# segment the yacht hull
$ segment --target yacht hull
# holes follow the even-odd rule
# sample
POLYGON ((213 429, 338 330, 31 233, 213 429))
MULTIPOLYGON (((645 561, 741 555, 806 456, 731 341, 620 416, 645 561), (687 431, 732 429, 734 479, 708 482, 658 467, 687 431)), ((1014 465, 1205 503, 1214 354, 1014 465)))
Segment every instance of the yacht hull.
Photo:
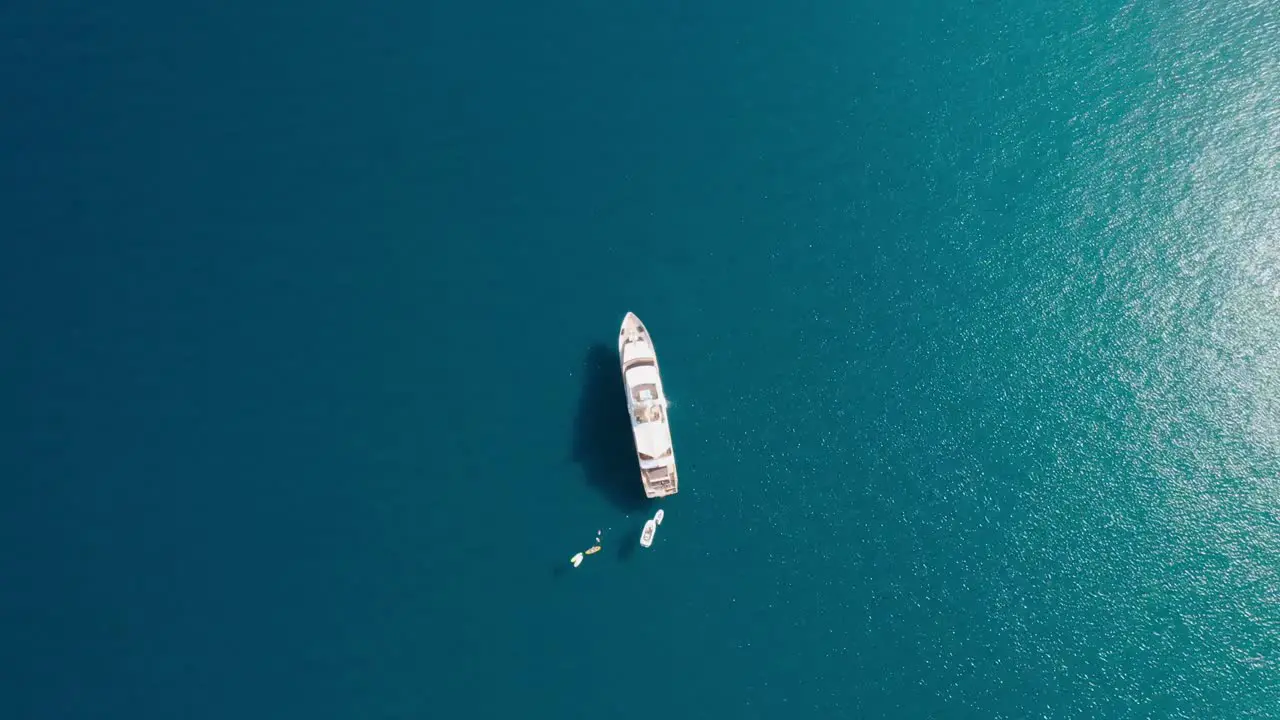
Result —
POLYGON ((647 498, 658 498, 676 494, 678 490, 678 478, 670 428, 667 414, 668 402, 663 388, 655 351, 647 329, 632 312, 624 318, 619 335, 619 354, 628 408, 642 484, 647 498))

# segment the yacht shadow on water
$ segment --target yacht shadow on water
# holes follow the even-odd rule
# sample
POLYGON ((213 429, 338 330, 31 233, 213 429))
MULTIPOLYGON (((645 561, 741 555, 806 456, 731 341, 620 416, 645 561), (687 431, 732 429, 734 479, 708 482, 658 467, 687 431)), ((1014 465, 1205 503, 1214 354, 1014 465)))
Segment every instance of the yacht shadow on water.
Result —
POLYGON ((604 344, 595 344, 588 350, 584 365, 584 380, 576 418, 573 446, 573 460, 581 465, 588 482, 604 494, 606 498, 624 512, 633 512, 643 507, 646 500, 640 477, 617 354, 615 350, 604 344))
POLYGON ((619 536, 618 542, 619 546, 618 555, 619 560, 624 561, 630 560, 634 556, 639 545, 638 541, 642 528, 629 527, 626 534, 619 536))

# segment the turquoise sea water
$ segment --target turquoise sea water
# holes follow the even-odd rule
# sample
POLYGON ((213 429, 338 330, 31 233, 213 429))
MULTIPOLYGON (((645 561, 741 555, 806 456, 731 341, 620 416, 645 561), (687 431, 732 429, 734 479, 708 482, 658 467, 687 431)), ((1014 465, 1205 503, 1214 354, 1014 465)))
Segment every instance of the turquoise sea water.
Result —
POLYGON ((123 4, 47 3, 0 10, 0 134, 5 260, 0 266, 0 489, 1 706, 13 718, 993 718, 1260 718, 1280 715, 1280 99, 1280 10, 1272 3, 985 2, 646 2, 220 4, 200 9, 137 1, 123 4), (653 331, 669 395, 682 492, 658 504, 644 499, 633 466, 613 341, 624 312, 635 311, 653 331), (667 513, 653 549, 638 549, 639 526, 660 505, 667 513), (567 561, 600 531, 605 549, 573 570, 567 561))

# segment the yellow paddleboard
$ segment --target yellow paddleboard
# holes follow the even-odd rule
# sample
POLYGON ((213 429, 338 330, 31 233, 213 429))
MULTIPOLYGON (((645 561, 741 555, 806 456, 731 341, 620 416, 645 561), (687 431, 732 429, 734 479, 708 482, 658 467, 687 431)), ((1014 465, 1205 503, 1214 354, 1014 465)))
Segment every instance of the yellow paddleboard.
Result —
POLYGON ((590 555, 595 553, 601 550, 601 545, 596 545, 585 551, 585 554, 590 555))

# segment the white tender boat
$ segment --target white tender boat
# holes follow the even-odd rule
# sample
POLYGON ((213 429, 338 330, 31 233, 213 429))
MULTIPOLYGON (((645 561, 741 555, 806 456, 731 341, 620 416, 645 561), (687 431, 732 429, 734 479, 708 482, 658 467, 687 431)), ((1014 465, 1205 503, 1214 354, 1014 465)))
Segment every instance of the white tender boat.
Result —
POLYGON ((664 510, 659 509, 653 518, 656 525, 660 526, 662 524, 664 517, 664 510))
POLYGON ((641 546, 647 548, 651 546, 656 532, 656 524, 652 518, 645 523, 640 542, 641 546))
POLYGON ((629 312, 623 321, 619 336, 619 352, 630 417, 642 482, 647 498, 663 497, 678 493, 678 479, 667 412, 668 404, 663 388, 656 356, 649 333, 635 314, 629 312))

